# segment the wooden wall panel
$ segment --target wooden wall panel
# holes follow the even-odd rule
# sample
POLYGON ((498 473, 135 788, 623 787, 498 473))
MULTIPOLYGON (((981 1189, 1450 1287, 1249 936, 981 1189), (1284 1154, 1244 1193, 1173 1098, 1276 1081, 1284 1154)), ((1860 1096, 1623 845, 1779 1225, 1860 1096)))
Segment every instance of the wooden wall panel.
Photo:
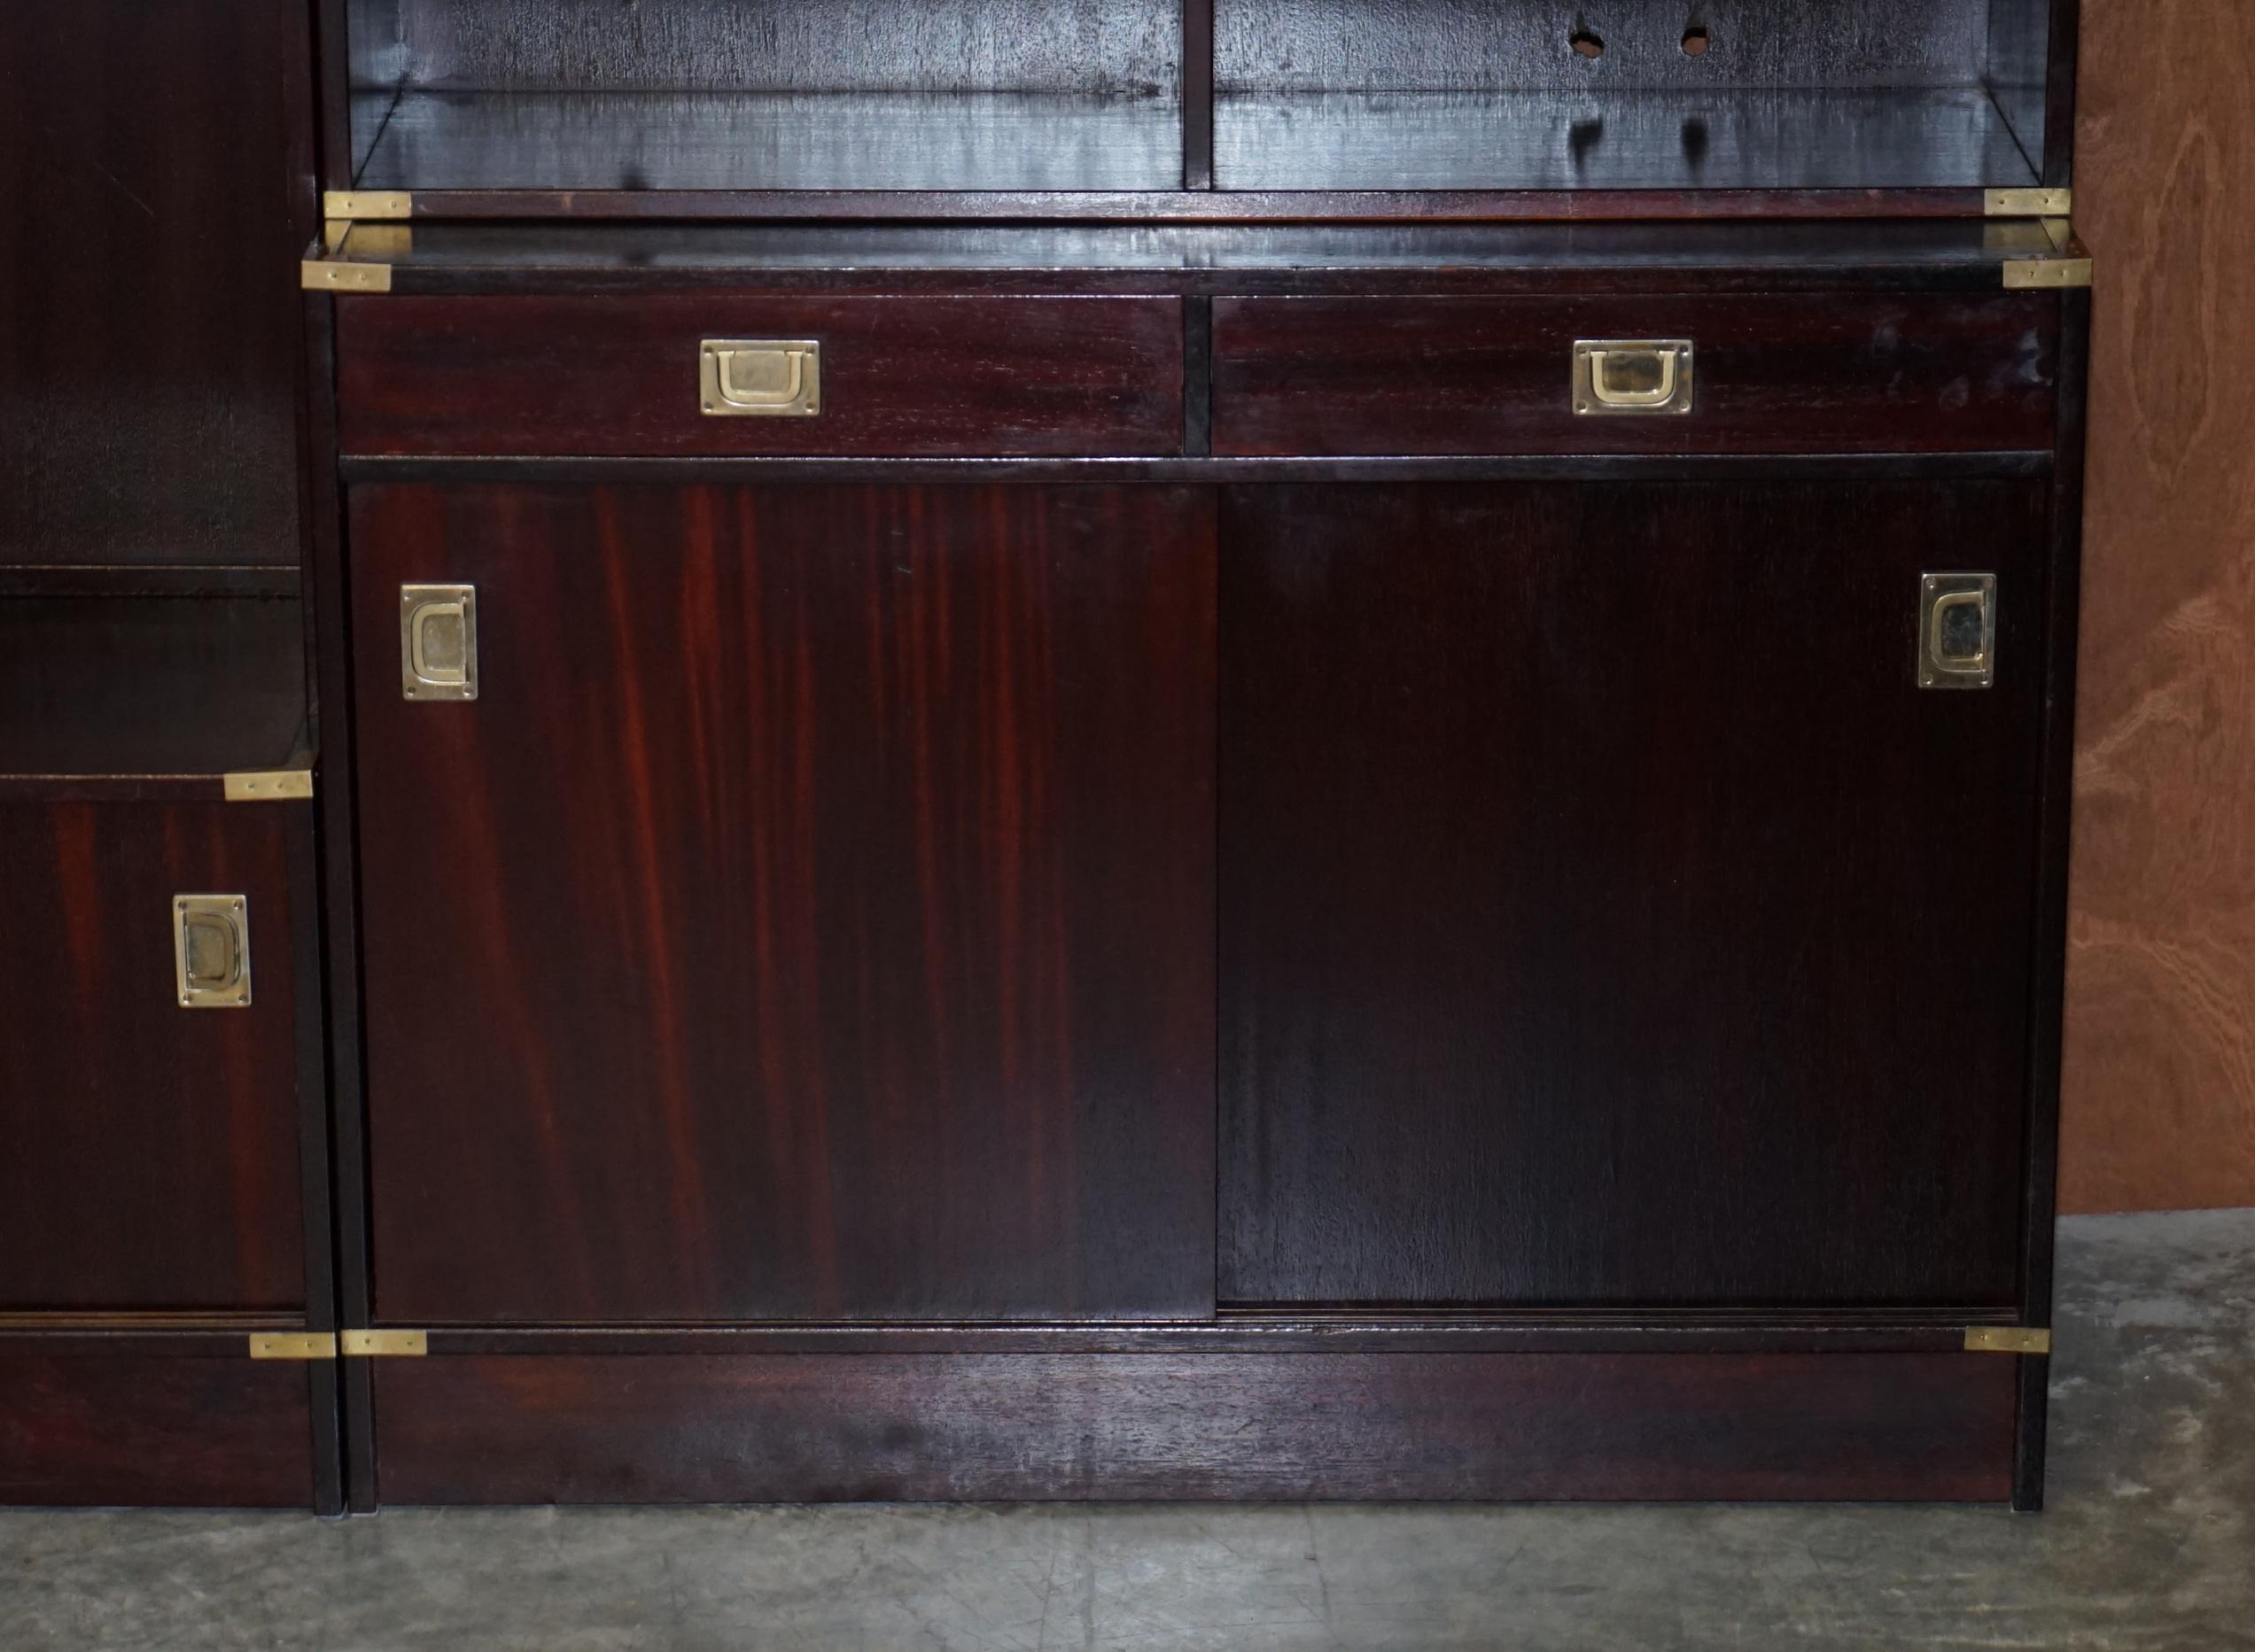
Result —
POLYGON ((2076 217, 2098 260, 2063 1137, 2063 1208, 2076 1211, 2255 1204, 2255 378, 2243 367, 2255 350, 2248 271, 2255 260, 2254 41, 2239 7, 2210 0, 2086 0, 2076 217))

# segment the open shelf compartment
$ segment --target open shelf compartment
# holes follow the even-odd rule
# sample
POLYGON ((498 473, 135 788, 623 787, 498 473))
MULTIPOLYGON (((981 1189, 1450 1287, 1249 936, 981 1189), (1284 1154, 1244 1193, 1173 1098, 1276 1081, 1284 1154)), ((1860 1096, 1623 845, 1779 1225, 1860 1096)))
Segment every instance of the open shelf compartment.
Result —
POLYGON ((1178 189, 1182 181, 1182 19, 1176 0, 556 0, 533 9, 505 0, 354 0, 350 19, 354 187, 372 190, 1146 190, 1178 189))
POLYGON ((1228 190, 1983 190, 2035 186, 2043 174, 2044 0, 1599 0, 1580 4, 1515 0, 1216 0, 1215 177, 1228 190))
POLYGON ((1116 198, 1142 215, 1229 216, 1236 201, 1251 215, 1400 215, 1404 192, 1459 198, 1450 214, 1550 214, 1536 197, 1567 203, 1605 194, 1668 198, 1695 216, 1728 196, 1837 198, 1824 211, 1890 211, 1920 192, 1948 193, 1957 212, 1985 191, 2064 183, 2064 135, 2047 130, 2048 93, 2072 58, 2054 37, 2055 0, 980 0, 936 6, 899 0, 349 0, 349 49, 333 73, 349 86, 348 174, 331 182, 363 191, 509 198, 527 213, 632 213, 631 198, 752 202, 789 216, 790 196, 866 196, 868 216, 978 211, 981 195, 1040 216, 1043 200, 1116 198))

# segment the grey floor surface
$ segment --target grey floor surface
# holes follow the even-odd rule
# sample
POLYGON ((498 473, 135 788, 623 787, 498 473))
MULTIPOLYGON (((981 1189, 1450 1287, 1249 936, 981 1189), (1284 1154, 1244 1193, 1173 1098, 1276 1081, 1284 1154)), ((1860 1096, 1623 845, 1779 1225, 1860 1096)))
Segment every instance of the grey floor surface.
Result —
POLYGON ((751 1509, 679 1512, 397 1512, 344 1524, 291 1516, 0 1513, 0 1652, 91 1648, 445 1652, 743 1652, 754 1648, 2255 1648, 2255 1211, 2079 1220, 2064 1224, 2050 1512, 2037 1517, 1952 1509, 1408 1508, 751 1509))

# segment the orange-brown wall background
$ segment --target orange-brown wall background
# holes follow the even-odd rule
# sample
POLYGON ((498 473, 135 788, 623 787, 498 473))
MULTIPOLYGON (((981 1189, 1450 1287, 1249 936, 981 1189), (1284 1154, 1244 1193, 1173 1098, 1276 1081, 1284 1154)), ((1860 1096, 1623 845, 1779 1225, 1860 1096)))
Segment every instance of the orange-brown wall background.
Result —
POLYGON ((2097 259, 2062 1152, 2062 1206, 2070 1212, 2255 1205, 2255 0, 2084 0, 2075 221, 2097 259))

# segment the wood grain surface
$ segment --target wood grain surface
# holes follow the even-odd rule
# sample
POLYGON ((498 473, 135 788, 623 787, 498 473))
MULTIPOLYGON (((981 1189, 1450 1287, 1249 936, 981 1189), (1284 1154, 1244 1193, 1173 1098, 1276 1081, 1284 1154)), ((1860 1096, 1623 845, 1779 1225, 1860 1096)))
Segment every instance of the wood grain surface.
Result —
POLYGON ((301 1362, 138 1353, 96 1354, 50 1352, 39 1338, 0 1338, 0 1505, 307 1508, 315 1495, 310 1408, 313 1373, 301 1362))
POLYGON ((1220 1298, 1240 1303, 1683 1307, 2006 1304, 2016 1298, 2024 1099, 2044 485, 2020 483, 1438 485, 1233 489, 1222 512, 1220 1298), (1911 669, 1922 568, 1989 570, 1999 577, 1998 685, 1981 694, 1921 693, 1911 669))
POLYGON ((345 299, 338 306, 341 449, 350 454, 637 455, 840 454, 1040 455, 1174 453, 1179 449, 1182 416, 1181 302, 1170 298, 710 297, 463 299, 395 297, 345 299), (714 338, 812 338, 820 343, 820 415, 804 418, 706 417, 699 398, 700 341, 714 338))
POLYGON ((140 1311, 295 1308, 305 1302, 287 834, 306 829, 301 808, 218 803, 14 803, 0 808, 0 888, 5 892, 11 944, 0 953, 0 997, 10 1017, 0 1047, 0 1310, 140 1311), (253 1004, 245 1010, 184 1011, 176 1004, 171 898, 180 893, 239 893, 249 900, 253 1004))
POLYGON ((305 10, 287 0, 146 5, 132 0, 88 0, 86 4, 0 8, 0 562, 35 565, 295 562, 299 555, 299 366, 294 263, 311 224, 311 181, 296 150, 305 122, 290 100, 301 87, 305 10))
POLYGON ((2255 310, 2247 299, 2255 252, 2254 37, 2236 7, 2190 0, 2089 0, 2085 14, 2077 223, 2097 257, 2076 819, 2063 1123, 2062 1203, 2070 1211, 2255 1205, 2255 310))
POLYGON ((2002 1501, 2009 1494, 2016 1361, 1963 1353, 1931 1354, 1678 1355, 1257 1354, 438 1357, 377 1362, 379 1489, 384 1503, 955 1500, 1789 1499, 2002 1501))
POLYGON ((2048 295, 1695 295, 1656 294, 1498 299, 1220 298, 1214 304, 1213 443, 1221 454, 1917 452, 2049 448, 2057 384, 2058 304, 2048 295), (1568 374, 1576 339, 1691 339, 1695 406, 1686 416, 1587 417, 1575 414, 1568 374))
POLYGON ((406 1322, 1205 1315, 1212 1306, 1214 553, 1211 500, 1192 488, 618 487, 358 488, 353 511, 369 1121, 377 1312, 406 1322), (400 585, 459 580, 478 587, 480 697, 475 703, 408 704, 396 663, 400 585))

